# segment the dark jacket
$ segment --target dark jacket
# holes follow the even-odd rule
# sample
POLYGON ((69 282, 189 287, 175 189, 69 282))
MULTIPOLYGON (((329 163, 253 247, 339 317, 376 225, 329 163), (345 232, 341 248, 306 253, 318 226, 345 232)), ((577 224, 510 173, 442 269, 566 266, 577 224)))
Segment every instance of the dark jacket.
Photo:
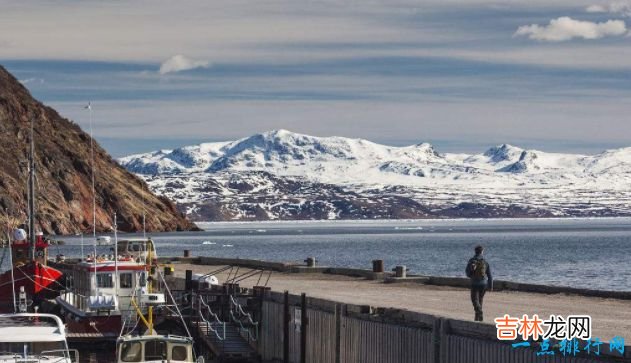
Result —
POLYGON ((491 290, 493 287, 493 280, 490 266, 486 260, 480 255, 476 255, 469 260, 465 270, 466 274, 471 280, 472 286, 477 287, 484 287, 488 286, 491 290), (486 278, 479 279, 473 276, 473 262, 476 260, 482 260, 486 265, 486 278))

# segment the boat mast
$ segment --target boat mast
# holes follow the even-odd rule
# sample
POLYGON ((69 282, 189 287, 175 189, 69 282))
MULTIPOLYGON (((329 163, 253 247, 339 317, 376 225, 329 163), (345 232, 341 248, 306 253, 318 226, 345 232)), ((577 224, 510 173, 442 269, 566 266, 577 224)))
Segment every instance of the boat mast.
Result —
POLYGON ((14 312, 18 313, 17 306, 15 288, 15 283, 13 263, 13 254, 10 241, 11 241, 11 234, 10 236, 11 227, 9 223, 9 219, 7 216, 7 238, 8 246, 6 247, 9 251, 9 263, 11 274, 12 289, 12 293, 14 312))
POLYGON ((115 295, 118 296, 119 294, 119 287, 120 277, 118 271, 118 250, 117 227, 117 215, 118 214, 114 213, 114 261, 115 271, 113 281, 115 288, 115 295))
POLYGON ((97 251, 96 228, 96 206, 95 183, 95 167, 93 138, 92 117, 92 111, 91 102, 87 102, 89 103, 84 108, 88 110, 89 114, 90 139, 91 171, 92 194, 93 198, 93 256, 94 278, 94 283, 95 295, 98 295, 98 291, 97 262, 97 251))
POLYGON ((94 243, 96 247, 96 206, 95 183, 95 168, 94 147, 94 143, 92 123, 92 111, 91 102, 88 102, 88 105, 84 108, 88 109, 89 113, 90 138, 90 144, 91 166, 92 171, 91 174, 92 193, 93 199, 93 233, 94 243))
POLYGON ((29 226, 28 236, 29 238, 29 253, 28 255, 30 260, 35 260, 35 173, 34 150, 34 118, 31 116, 30 123, 30 140, 29 167, 28 165, 29 173, 28 202, 29 226))

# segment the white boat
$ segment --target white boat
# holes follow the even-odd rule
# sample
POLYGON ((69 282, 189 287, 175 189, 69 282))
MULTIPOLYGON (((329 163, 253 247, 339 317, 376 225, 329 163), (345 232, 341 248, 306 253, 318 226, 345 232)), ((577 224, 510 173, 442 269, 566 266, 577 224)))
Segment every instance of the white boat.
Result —
POLYGON ((68 349, 64 325, 59 317, 49 314, 42 314, 22 313, 20 314, 6 314, 0 315, 0 362, 15 363, 21 362, 36 363, 44 362, 53 363, 70 363, 79 361, 78 351, 68 349))
MULTIPOLYGON (((193 346, 193 340, 177 305, 171 306, 172 310, 178 315, 183 326, 186 330, 188 337, 158 334, 154 327, 154 308, 166 305, 165 293, 159 292, 154 292, 152 284, 147 284, 146 288, 139 289, 130 298, 130 305, 135 308, 136 319, 127 319, 125 323, 135 321, 134 327, 129 331, 124 324, 121 330, 121 334, 117 340, 116 356, 119 363, 138 362, 146 363, 155 362, 179 362, 183 363, 194 362, 204 363, 204 359, 200 356, 196 361, 193 346)), ((151 261, 152 250, 148 250, 148 257, 151 261)), ((153 248, 152 244, 147 248, 153 248)), ((157 277, 162 277, 159 273, 157 277)), ((169 290, 164 290, 170 294, 169 290)), ((175 300, 171 296, 171 301, 175 300)))
POLYGON ((85 260, 75 264, 57 264, 66 274, 66 289, 56 299, 66 322, 69 333, 97 339, 105 338, 116 339, 119 335, 124 321, 136 314, 132 301, 134 296, 140 296, 157 299, 155 303, 164 302, 164 296, 156 293, 154 297, 146 293, 147 289, 157 289, 156 278, 157 262, 152 240, 130 240, 118 241, 117 245, 119 249, 117 258, 111 255, 90 256, 85 260))
POLYGON ((97 244, 98 245, 102 246, 105 245, 111 245, 111 237, 107 236, 100 236, 96 238, 97 244))
POLYGON ((154 242, 150 239, 135 239, 119 240, 117 243, 118 254, 132 259, 138 262, 156 263, 158 257, 155 248, 154 242), (148 257, 153 261, 146 261, 148 257))

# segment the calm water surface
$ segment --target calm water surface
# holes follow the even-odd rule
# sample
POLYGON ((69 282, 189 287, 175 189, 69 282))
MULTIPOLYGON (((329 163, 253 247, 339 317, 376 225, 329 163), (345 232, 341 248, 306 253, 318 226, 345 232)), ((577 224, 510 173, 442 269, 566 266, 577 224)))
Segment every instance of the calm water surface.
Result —
MULTIPOLYGON (((384 259, 387 268, 406 264, 411 273, 447 276, 463 276, 465 265, 475 245, 480 244, 486 246, 486 255, 496 279, 597 289, 618 290, 631 290, 631 218, 610 219, 514 220, 462 220, 347 222, 307 222, 203 223, 204 232, 151 233, 161 256, 181 256, 184 249, 188 249, 197 256, 237 257, 277 261, 302 261, 307 257, 316 257, 319 265, 370 268, 372 259, 384 259)), ((68 256, 79 256, 81 252, 81 237, 60 237, 67 245, 51 247, 51 255, 62 253, 68 256)), ((85 236, 84 255, 92 251, 92 237, 85 236)), ((138 237, 142 234, 122 234, 119 238, 138 237)), ((107 253, 107 248, 99 247, 99 253, 107 253)))

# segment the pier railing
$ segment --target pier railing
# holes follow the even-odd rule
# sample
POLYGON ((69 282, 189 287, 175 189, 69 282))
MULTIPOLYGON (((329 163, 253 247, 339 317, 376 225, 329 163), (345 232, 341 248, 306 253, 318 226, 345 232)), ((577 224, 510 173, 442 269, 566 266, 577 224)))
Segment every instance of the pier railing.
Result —
POLYGON ((225 340, 226 336, 226 322, 221 320, 219 316, 212 309, 207 303, 204 299, 202 295, 198 295, 196 301, 197 299, 197 308, 198 316, 201 321, 199 322, 205 324, 207 334, 209 335, 214 334, 218 340, 225 340))
POLYGON ((258 341, 259 335, 259 322, 254 320, 252 314, 245 311, 243 307, 232 294, 229 296, 230 306, 230 313, 231 321, 235 323, 239 326, 240 331, 247 337, 248 342, 254 342, 258 341))

